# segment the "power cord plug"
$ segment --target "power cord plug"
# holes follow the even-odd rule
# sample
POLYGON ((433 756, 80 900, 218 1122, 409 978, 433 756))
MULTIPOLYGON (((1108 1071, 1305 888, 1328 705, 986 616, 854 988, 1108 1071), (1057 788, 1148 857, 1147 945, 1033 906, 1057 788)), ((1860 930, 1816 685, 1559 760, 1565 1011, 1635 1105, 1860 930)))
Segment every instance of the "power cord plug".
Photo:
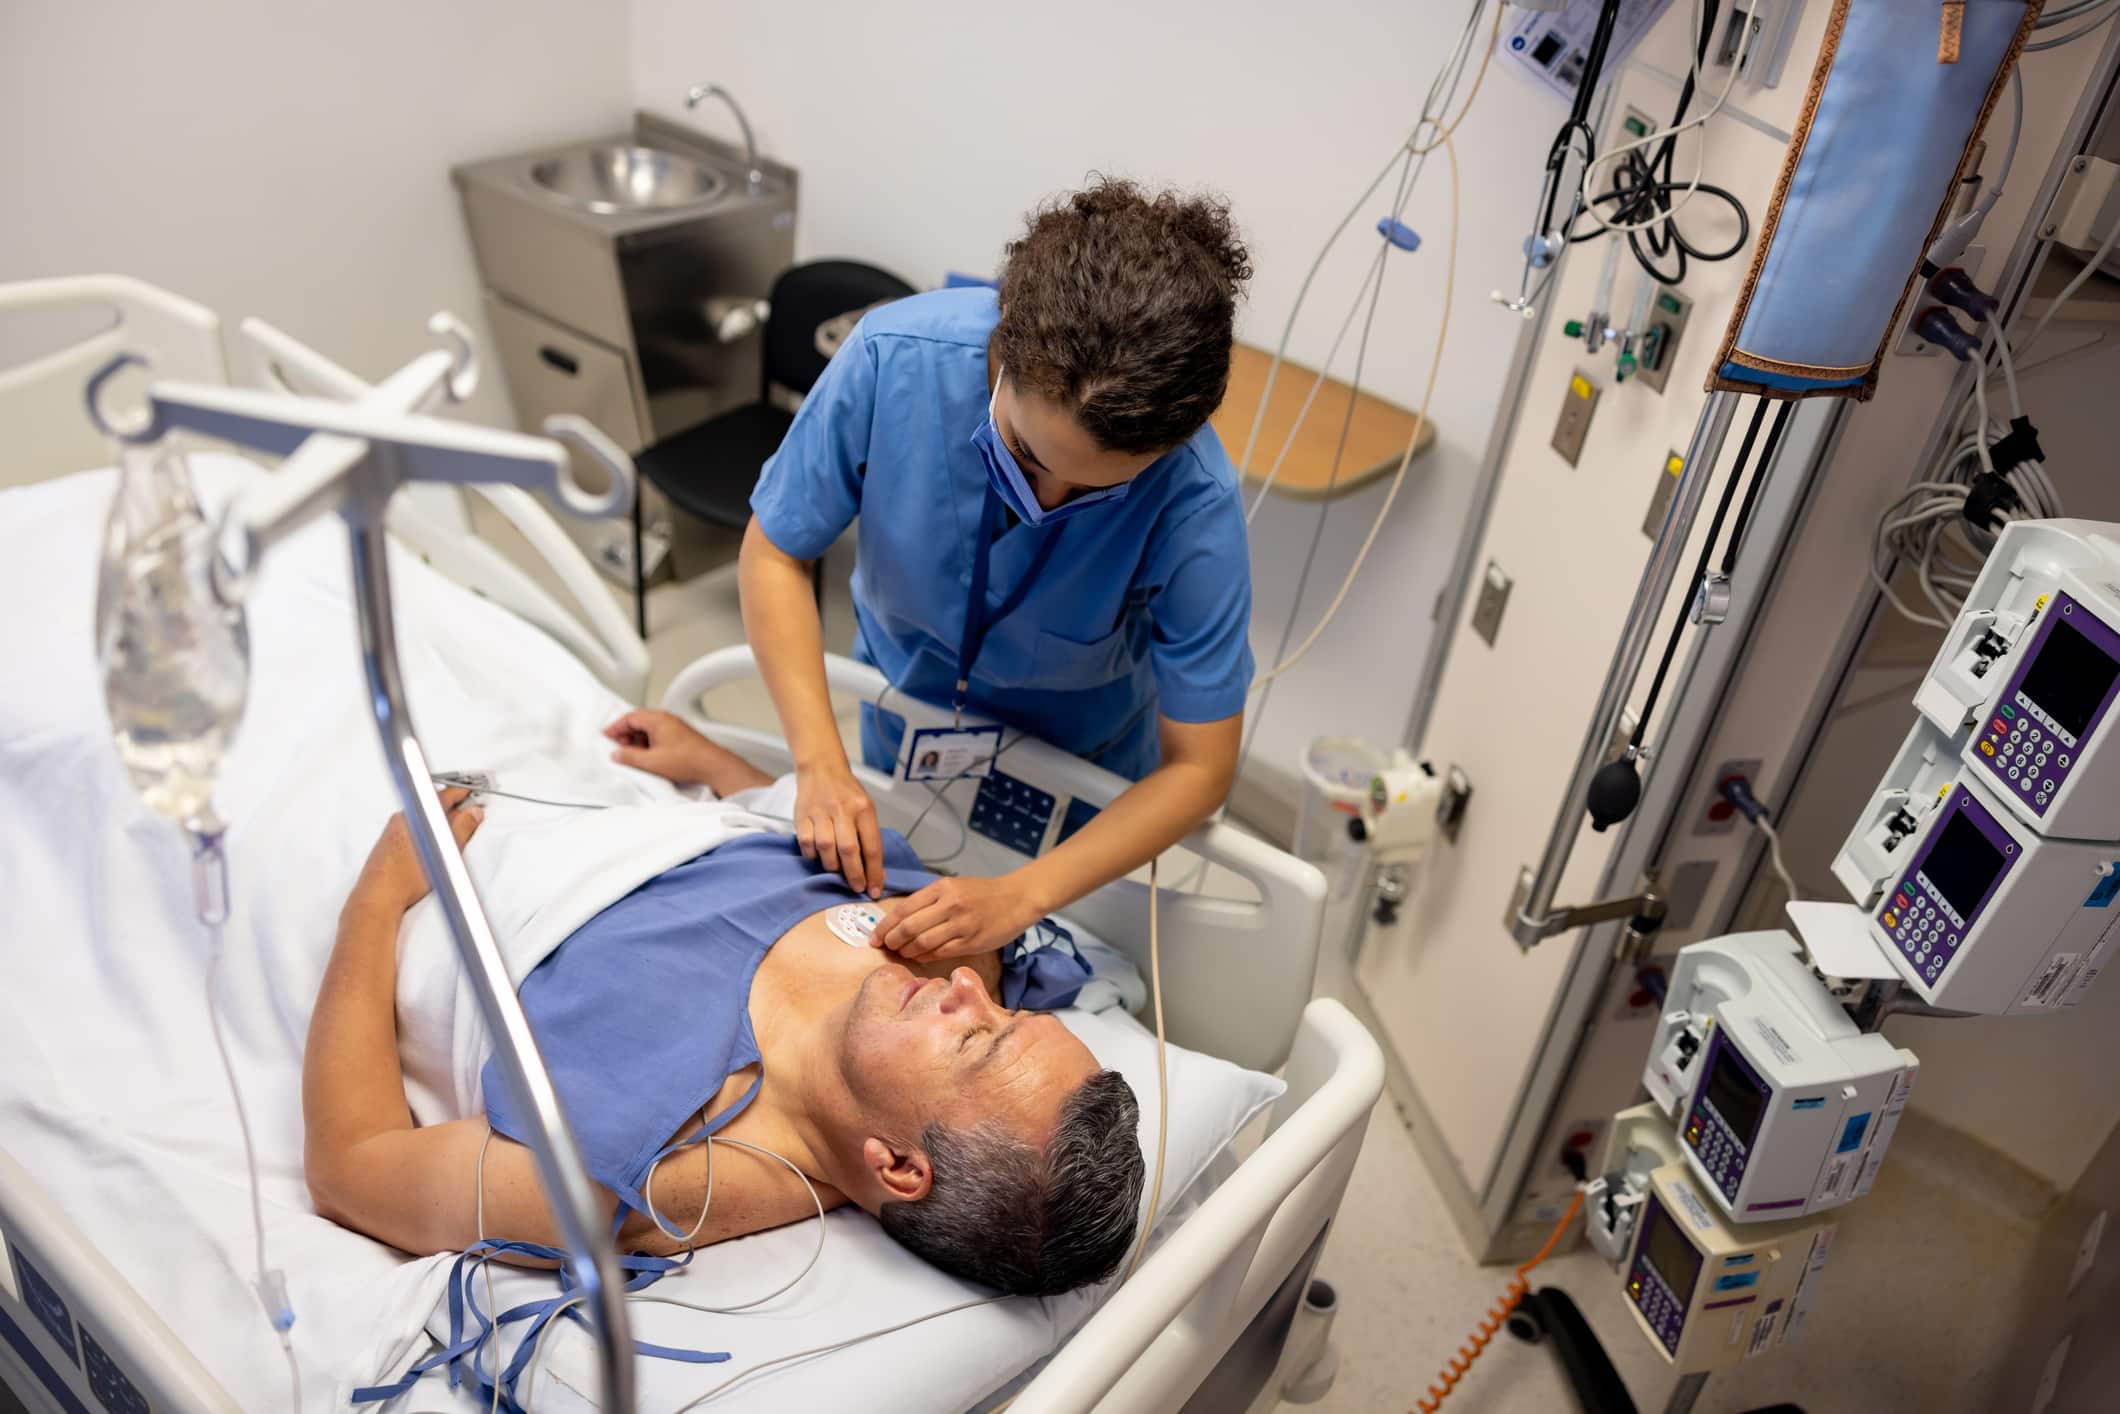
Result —
POLYGON ((1798 901, 1802 897, 1784 860, 1779 836, 1769 817, 1770 811, 1753 793, 1748 776, 1734 774, 1718 782, 1718 792, 1752 826, 1760 831, 1768 842, 1768 863, 1786 891, 1790 902, 1798 901))
POLYGON ((1979 289, 1964 269, 1954 266, 1937 271, 1927 282, 1927 292, 1941 303, 1967 313, 1978 323, 1987 323, 1999 311, 2000 303, 1995 297, 1979 289))
POLYGON ((1753 793, 1748 778, 1741 774, 1732 774, 1718 783, 1718 793, 1751 824, 1757 825, 1768 813, 1765 807, 1753 793))

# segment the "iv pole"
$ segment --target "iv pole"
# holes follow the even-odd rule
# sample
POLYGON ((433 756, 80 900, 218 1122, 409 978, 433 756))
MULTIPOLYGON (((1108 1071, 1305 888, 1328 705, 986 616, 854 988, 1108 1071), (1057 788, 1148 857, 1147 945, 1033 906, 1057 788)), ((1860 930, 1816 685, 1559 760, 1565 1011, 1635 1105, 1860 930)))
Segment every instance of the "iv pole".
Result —
POLYGON ((529 1118, 533 1153, 593 1321, 601 1356, 601 1408, 631 1414, 635 1385, 623 1280, 582 1158, 524 1015, 511 977, 448 824, 408 712, 396 647, 383 518, 391 496, 406 481, 506 482, 550 493, 576 515, 623 514, 636 490, 631 460, 583 418, 550 417, 544 439, 415 415, 445 391, 452 402, 466 399, 477 382, 468 331, 450 315, 436 314, 427 327, 454 347, 425 353, 350 404, 196 384, 156 382, 148 388, 146 422, 121 428, 104 414, 99 395, 114 374, 145 362, 130 353, 112 359, 87 384, 88 415, 108 436, 134 444, 151 443, 175 430, 190 430, 286 459, 277 473, 234 499, 221 513, 214 566, 215 589, 233 603, 247 595, 264 552, 315 516, 336 510, 348 527, 362 657, 377 726, 414 845, 479 1002, 507 1083, 529 1118), (561 441, 603 466, 611 485, 598 497, 574 482, 561 441))

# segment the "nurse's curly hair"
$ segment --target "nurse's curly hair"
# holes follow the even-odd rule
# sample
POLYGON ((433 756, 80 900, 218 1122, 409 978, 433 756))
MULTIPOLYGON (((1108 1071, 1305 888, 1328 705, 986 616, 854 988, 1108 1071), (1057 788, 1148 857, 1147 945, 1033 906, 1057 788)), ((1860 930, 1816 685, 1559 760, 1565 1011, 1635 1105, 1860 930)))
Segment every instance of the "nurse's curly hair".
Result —
POLYGON ((1000 282, 1001 318, 993 339, 996 355, 1011 381, 1071 408, 1086 431, 1105 449, 1130 453, 1162 452, 1183 442, 1202 426, 1222 401, 1229 377, 1235 304, 1252 272, 1249 256, 1221 197, 1164 190, 1151 195, 1129 180, 1098 177, 1086 188, 1044 205, 1028 217, 1024 236, 1008 245, 1000 282))

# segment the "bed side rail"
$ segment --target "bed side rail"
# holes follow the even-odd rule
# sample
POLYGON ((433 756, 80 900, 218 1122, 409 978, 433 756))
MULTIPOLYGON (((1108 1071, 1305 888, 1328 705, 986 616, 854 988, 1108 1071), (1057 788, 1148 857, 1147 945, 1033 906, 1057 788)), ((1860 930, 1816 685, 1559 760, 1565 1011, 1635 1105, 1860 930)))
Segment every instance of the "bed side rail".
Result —
MULTIPOLYGON (((553 637, 601 681, 632 703, 645 698, 650 667, 647 649, 580 548, 536 498, 516 486, 468 484, 460 488, 478 496, 517 532, 572 602, 571 610, 496 548, 469 532, 453 487, 420 484, 403 487, 389 509, 387 527, 396 538, 447 577, 500 605, 553 637)), ((254 316, 243 320, 231 345, 231 372, 239 385, 298 394, 307 391, 351 401, 371 390, 368 382, 254 316)), ((437 331, 468 340, 454 320, 437 331)))
MULTIPOLYGON (((1188 870, 1168 855, 1158 911, 1166 1012, 1171 1039, 1256 1069, 1275 1070, 1287 1059, 1311 991, 1325 896, 1325 878, 1315 867, 1222 822, 1208 822, 1187 835, 1180 848, 1238 877, 1256 899, 1179 891, 1170 886, 1188 870)), ((916 841, 934 862, 965 873, 1003 874, 1030 856, 973 828, 982 783, 969 779, 948 786, 938 803, 931 785, 886 776, 856 762, 854 769, 886 825, 906 831, 922 816, 929 822, 916 841), (932 845, 941 805, 963 830, 962 843, 939 860, 932 845)), ((998 770, 1051 798, 1039 851, 1051 848, 1076 805, 1100 810, 1132 783, 1036 738, 1011 735, 998 770)), ((707 729, 716 740, 772 771, 788 769, 787 747, 776 733, 713 721, 701 703, 702 694, 758 675, 755 657, 746 645, 711 652, 680 671, 663 693, 662 706, 707 729)), ((1066 914, 1124 951, 1146 972, 1148 890, 1138 878, 1116 882, 1067 907, 1066 914)), ((826 676, 834 694, 873 703, 888 693, 888 709, 915 727, 951 725, 953 713, 895 692, 876 669, 827 653, 826 676)))
POLYGON ((114 322, 92 332, 65 331, 65 345, 17 364, 0 366, 0 426, 8 433, 0 442, 0 486, 20 484, 109 464, 110 443, 91 421, 81 391, 88 378, 116 353, 130 350, 151 359, 158 376, 213 383, 226 380, 218 317, 211 310, 133 278, 106 273, 0 283, 0 322, 78 319, 82 313, 110 314, 114 322))
POLYGON ((239 1414, 239 1406, 21 1165, 0 1149, 0 1313, 0 1368, 12 1382, 31 1377, 19 1390, 32 1411, 139 1407, 213 1414, 239 1414))
POLYGON ((1096 1410, 1096 1414, 1157 1414, 1177 1408, 1226 1352, 1337 1211, 1383 1083, 1383 1057, 1372 1037, 1340 1003, 1320 998, 1307 1006, 1288 1068, 1289 1089, 1262 1144, 1087 1321, 1015 1400, 1011 1414, 1096 1410))

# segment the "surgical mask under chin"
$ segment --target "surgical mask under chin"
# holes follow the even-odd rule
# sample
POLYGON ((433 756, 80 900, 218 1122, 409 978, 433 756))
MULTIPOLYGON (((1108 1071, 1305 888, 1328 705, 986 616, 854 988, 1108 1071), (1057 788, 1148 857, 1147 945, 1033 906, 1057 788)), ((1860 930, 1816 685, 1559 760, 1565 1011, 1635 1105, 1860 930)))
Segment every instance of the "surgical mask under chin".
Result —
POLYGON ((994 415, 994 400, 1002 373, 997 373, 995 392, 991 394, 987 416, 975 431, 971 440, 984 459, 990 484, 1006 506, 1025 524, 1039 526, 1065 519, 1101 504, 1123 501, 1131 487, 1131 481, 1077 495, 1048 510, 1042 506, 1000 434, 994 415))

